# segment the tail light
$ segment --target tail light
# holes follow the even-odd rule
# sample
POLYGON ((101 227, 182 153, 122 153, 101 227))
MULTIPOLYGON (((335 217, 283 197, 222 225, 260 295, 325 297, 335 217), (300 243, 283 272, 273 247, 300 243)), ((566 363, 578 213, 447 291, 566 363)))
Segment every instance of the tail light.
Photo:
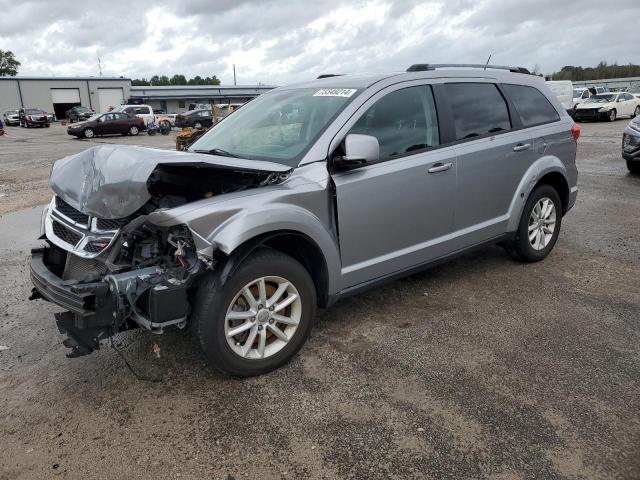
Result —
POLYGON ((574 140, 577 144, 577 142, 580 136, 581 131, 579 125, 575 124, 574 124, 571 129, 571 133, 574 140))

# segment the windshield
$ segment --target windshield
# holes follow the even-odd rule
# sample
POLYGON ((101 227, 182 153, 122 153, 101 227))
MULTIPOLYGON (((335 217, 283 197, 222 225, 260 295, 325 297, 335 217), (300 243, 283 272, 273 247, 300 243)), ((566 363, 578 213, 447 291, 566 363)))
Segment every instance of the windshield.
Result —
POLYGON ((25 109, 25 114, 30 115, 36 115, 45 114, 45 112, 41 110, 35 109, 25 109))
POLYGON ((90 111, 89 108, 82 106, 78 107, 76 107, 76 110, 79 112, 88 112, 90 111))
POLYGON ((14 115, 18 114, 18 111, 16 110, 10 110, 5 112, 5 115, 14 115))
POLYGON ((579 98, 581 97, 584 90, 573 90, 573 98, 579 98))
POLYGON ((193 151, 208 151, 212 150, 243 158, 271 161, 297 167, 301 158, 331 120, 337 116, 358 93, 357 89, 334 89, 304 88, 300 89, 277 90, 264 94, 227 117, 194 143, 188 150, 193 151))
POLYGON ((587 99, 586 102, 593 103, 608 103, 614 101, 614 100, 616 96, 615 94, 597 94, 599 95, 594 95, 587 99))

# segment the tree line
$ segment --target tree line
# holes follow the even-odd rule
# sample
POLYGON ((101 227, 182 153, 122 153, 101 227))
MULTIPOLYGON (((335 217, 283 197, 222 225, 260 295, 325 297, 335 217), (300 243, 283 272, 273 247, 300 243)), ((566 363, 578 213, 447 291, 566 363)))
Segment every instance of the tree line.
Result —
POLYGON ((164 75, 160 76, 156 75, 147 80, 146 78, 138 79, 132 79, 131 86, 166 86, 189 85, 220 85, 220 80, 214 75, 210 77, 208 76, 204 78, 198 75, 187 80, 184 75, 177 74, 170 77, 164 75))
POLYGON ((640 65, 635 65, 630 63, 627 65, 619 65, 615 62, 612 64, 608 64, 602 60, 596 67, 565 66, 558 72, 552 73, 551 80, 560 80, 583 81, 602 79, 635 77, 640 77, 640 65))

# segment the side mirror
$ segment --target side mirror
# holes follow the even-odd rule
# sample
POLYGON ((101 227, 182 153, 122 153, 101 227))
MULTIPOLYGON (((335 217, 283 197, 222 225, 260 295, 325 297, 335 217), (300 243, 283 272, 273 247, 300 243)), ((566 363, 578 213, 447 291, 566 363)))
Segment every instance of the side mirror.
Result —
POLYGON ((369 135, 355 134, 348 134, 344 141, 344 147, 345 155, 339 159, 338 164, 343 167, 350 168, 367 163, 377 162, 379 159, 379 144, 377 138, 369 135))

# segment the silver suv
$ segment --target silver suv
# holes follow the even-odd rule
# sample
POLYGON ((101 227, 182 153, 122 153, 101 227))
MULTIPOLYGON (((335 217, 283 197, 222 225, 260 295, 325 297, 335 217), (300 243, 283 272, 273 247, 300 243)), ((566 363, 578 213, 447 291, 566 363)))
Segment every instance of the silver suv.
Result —
POLYGON ((49 184, 56 194, 43 214, 42 231, 46 245, 31 253, 32 298, 44 297, 68 310, 55 316, 72 357, 89 353, 117 333, 138 326, 161 334, 165 328, 193 328, 210 363, 237 377, 263 374, 283 364, 299 350, 310 333, 316 308, 329 306, 339 299, 453 257, 478 246, 500 242, 522 262, 542 261, 556 244, 563 216, 573 205, 577 196, 576 144, 580 131, 542 80, 523 69, 493 66, 418 64, 404 72, 381 75, 331 76, 270 91, 221 121, 183 153, 126 146, 102 145, 55 162, 49 184))

